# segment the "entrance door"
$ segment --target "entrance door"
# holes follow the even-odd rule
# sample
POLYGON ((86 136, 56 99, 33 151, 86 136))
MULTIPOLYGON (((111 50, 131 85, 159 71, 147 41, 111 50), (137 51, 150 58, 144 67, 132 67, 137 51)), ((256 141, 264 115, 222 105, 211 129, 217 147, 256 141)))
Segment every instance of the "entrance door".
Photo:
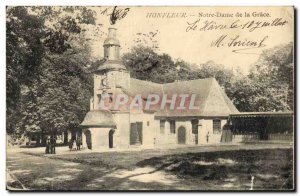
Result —
POLYGON ((113 135, 115 131, 115 129, 114 131, 113 129, 109 131, 109 148, 113 148, 113 135))
POLYGON ((88 130, 85 132, 86 138, 86 142, 88 149, 92 149, 92 135, 90 130, 88 130))
POLYGON ((180 128, 179 126, 178 133, 178 144, 185 144, 186 142, 186 131, 185 127, 181 126, 180 128))
POLYGON ((138 145, 142 144, 143 140, 142 142, 143 137, 142 132, 143 126, 142 122, 137 122, 135 123, 131 123, 130 132, 130 145, 138 145))

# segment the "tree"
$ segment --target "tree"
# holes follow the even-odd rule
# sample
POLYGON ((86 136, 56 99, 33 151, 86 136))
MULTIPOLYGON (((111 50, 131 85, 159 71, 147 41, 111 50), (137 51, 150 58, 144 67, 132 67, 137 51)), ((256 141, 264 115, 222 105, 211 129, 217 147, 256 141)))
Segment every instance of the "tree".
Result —
POLYGON ((263 91, 258 98, 258 103, 259 102, 266 103, 265 111, 282 111, 293 110, 294 85, 293 87, 294 79, 293 45, 294 44, 290 43, 289 44, 277 46, 273 48, 263 51, 251 72, 250 71, 249 77, 254 83, 257 86, 262 86, 263 91))
POLYGON ((25 7, 15 7, 13 8, 7 8, 7 13, 6 28, 7 26, 6 37, 7 41, 6 48, 6 70, 7 84, 6 89, 7 121, 7 130, 11 132, 14 128, 15 122, 19 115, 19 102, 21 89, 21 85, 32 85, 34 79, 39 68, 44 51, 43 45, 41 40, 44 35, 42 31, 44 27, 43 19, 33 15, 30 15, 25 7))
POLYGON ((256 63, 255 63, 247 77, 237 77, 242 74, 236 74, 231 82, 230 87, 226 88, 226 92, 233 101, 237 108, 242 112, 250 112, 254 111, 258 112, 277 111, 288 111, 293 110, 293 47, 292 42, 288 44, 279 46, 263 51, 256 63))
POLYGON ((85 25, 95 25, 95 19, 92 11, 86 8, 78 7, 8 7, 7 24, 7 84, 7 130, 12 131, 17 128, 21 131, 32 132, 44 131, 49 132, 55 132, 70 126, 76 127, 83 118, 83 116, 89 108, 89 102, 91 87, 91 81, 86 73, 87 65, 90 64, 90 48, 84 32, 85 25))
POLYGON ((230 84, 231 79, 234 77, 233 70, 228 69, 223 66, 225 65, 215 63, 214 61, 209 61, 201 65, 194 69, 194 78, 199 78, 201 79, 205 78, 214 77, 222 87, 227 88, 230 84))
POLYGON ((201 79, 211 77, 215 77, 218 82, 224 87, 229 84, 230 80, 233 76, 233 72, 229 69, 225 69, 223 65, 217 64, 212 61, 202 64, 199 66, 192 65, 180 59, 173 60, 168 54, 159 54, 155 52, 152 48, 141 45, 139 45, 132 48, 130 52, 123 55, 123 61, 130 72, 132 77, 143 80, 148 80, 154 82, 160 83, 173 82, 177 80, 182 80, 201 79))
POLYGON ((123 55, 123 59, 126 66, 130 71, 132 77, 159 83, 172 82, 176 80, 183 80, 200 79, 214 77, 223 88, 240 112, 263 111, 285 111, 293 109, 293 45, 290 43, 283 46, 278 46, 274 48, 264 51, 259 58, 248 75, 245 75, 237 70, 225 68, 222 64, 218 64, 212 61, 197 65, 190 64, 180 59, 174 61, 168 54, 157 54, 152 48, 139 45, 134 47, 129 53, 123 55), (180 66, 180 69, 175 69, 180 66))
POLYGON ((174 63, 170 56, 166 54, 157 54, 152 48, 139 45, 132 48, 131 52, 124 54, 122 58, 125 65, 130 72, 132 77, 143 80, 147 80, 158 83, 173 82, 176 78, 176 68, 174 63))

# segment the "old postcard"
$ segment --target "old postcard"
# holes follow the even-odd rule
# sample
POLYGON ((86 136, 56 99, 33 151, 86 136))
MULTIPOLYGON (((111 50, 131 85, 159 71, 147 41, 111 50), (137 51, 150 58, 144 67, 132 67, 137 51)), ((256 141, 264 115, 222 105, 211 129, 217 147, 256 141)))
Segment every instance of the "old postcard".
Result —
POLYGON ((167 6, 163 7, 83 6, 7 6, 6 11, 6 131, 7 138, 6 173, 7 190, 13 191, 196 191, 294 191, 295 187, 294 91, 295 87, 294 78, 294 7, 193 7, 167 6))

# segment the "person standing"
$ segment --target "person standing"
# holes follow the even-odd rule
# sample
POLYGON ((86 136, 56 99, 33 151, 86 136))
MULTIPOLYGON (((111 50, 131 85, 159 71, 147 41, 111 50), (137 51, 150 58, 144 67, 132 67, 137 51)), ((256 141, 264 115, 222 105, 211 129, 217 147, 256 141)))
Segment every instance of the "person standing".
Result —
POLYGON ((56 136, 54 136, 53 139, 53 154, 56 154, 56 136))
POLYGON ((50 153, 52 154, 56 154, 55 150, 56 142, 55 136, 51 136, 50 142, 51 146, 50 150, 51 148, 50 153))
POLYGON ((79 136, 76 141, 77 150, 81 150, 80 149, 81 142, 79 136))
POLYGON ((46 148, 45 153, 48 154, 49 154, 50 150, 50 140, 47 136, 46 144, 46 148))
POLYGON ((73 147, 73 142, 71 138, 69 141, 69 150, 72 151, 73 147))
POLYGON ((75 149, 73 150, 76 150, 76 139, 73 140, 73 145, 71 146, 75 149))

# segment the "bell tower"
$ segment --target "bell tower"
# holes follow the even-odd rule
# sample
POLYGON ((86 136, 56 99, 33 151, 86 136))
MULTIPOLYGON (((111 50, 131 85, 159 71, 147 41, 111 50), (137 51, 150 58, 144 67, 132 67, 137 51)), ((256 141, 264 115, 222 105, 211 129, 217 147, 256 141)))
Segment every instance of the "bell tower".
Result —
POLYGON ((93 109, 100 109, 99 105, 101 98, 110 96, 111 102, 114 98, 116 94, 122 93, 121 88, 129 88, 130 84, 130 75, 123 63, 120 57, 120 43, 117 37, 117 29, 112 27, 108 28, 108 36, 105 40, 103 44, 104 50, 104 63, 100 65, 94 74, 94 90, 93 105, 93 109))
POLYGON ((104 50, 104 58, 107 60, 120 60, 120 43, 118 39, 116 37, 116 28, 111 27, 111 28, 107 29, 109 30, 108 35, 108 39, 107 37, 103 44, 104 50))

